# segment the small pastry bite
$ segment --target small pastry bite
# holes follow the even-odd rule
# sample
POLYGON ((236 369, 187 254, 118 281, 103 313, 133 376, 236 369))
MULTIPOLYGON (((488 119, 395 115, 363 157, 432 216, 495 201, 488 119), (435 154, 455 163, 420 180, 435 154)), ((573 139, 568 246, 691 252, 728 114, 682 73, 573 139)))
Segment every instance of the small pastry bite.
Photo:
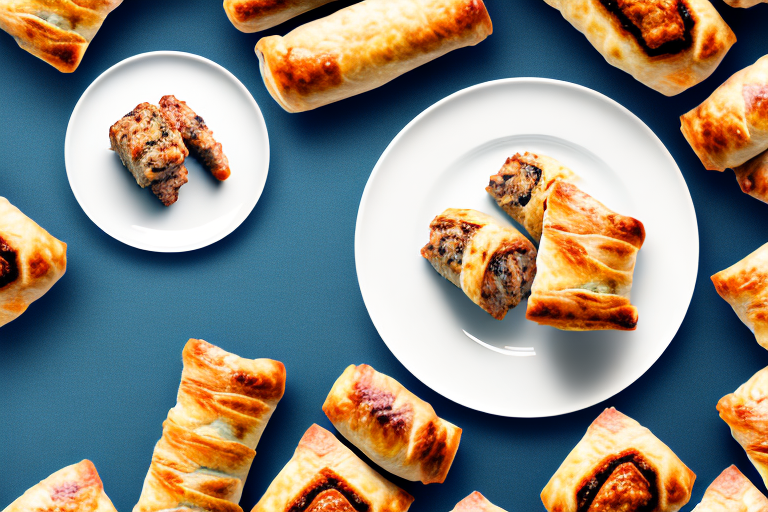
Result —
POLYGON ((629 302, 636 256, 645 239, 644 225, 634 218, 617 214, 572 184, 558 180, 549 194, 543 223, 543 232, 537 258, 537 274, 532 286, 525 317, 542 325, 548 325, 564 330, 595 330, 604 329, 635 330, 638 318, 637 309, 629 302))
POLYGON ((491 217, 478 211, 466 209, 447 209, 430 223, 430 240, 421 250, 421 254, 444 277, 460 288, 474 302, 498 320, 502 320, 508 311, 529 295, 533 279, 536 274, 536 249, 528 239, 514 228, 501 226, 491 217))
POLYGON ((67 264, 66 251, 67 245, 54 237, 25 215, 5 198, 0 196, 0 327, 17 318, 26 311, 30 304, 44 295, 65 273, 67 264))
POLYGON ((116 152, 125 166, 133 175, 139 185, 143 188, 149 186, 153 192, 165 206, 169 206, 177 201, 180 187, 188 181, 186 168, 184 162, 189 153, 178 130, 170 123, 159 108, 148 103, 142 103, 110 127, 109 136, 112 150, 116 152))
POLYGON ((224 0, 223 6, 228 17, 234 26, 239 30, 246 33, 252 33, 268 29, 303 13, 321 6, 334 0, 224 0))
POLYGON ((391 377, 378 372, 368 365, 350 365, 335 382, 323 406, 323 411, 339 432, 374 462, 390 473, 410 481, 420 481, 425 484, 442 483, 445 479, 458 449, 462 430, 454 425, 438 417, 431 405, 420 399, 391 377))
POLYGON ((18 45, 23 49, 50 64, 61 72, 70 73, 77 69, 87 48, 109 13, 119 6, 123 0, 52 1, 48 0, 4 0, 0 5, 0 28, 15 38, 18 45))
POLYGON ((506 511, 496 506, 489 501, 479 492, 475 491, 457 504, 452 512, 506 512, 506 511))
POLYGON ((116 512, 115 508, 103 490, 102 482, 92 462, 88 460, 84 460, 79 463, 64 468, 54 473, 29 489, 20 497, 3 510, 4 512, 116 512))
POLYGON ((754 334, 758 343, 768 350, 768 244, 765 244, 740 261, 728 268, 718 273, 714 274, 711 278, 719 295, 728 302, 741 320, 754 334))
POLYGON ((499 172, 491 177, 486 190, 503 210, 526 229, 531 237, 538 242, 541 238, 542 226, 546 198, 553 184, 559 180, 571 181, 577 177, 571 170, 565 167, 556 160, 546 156, 525 152, 522 156, 518 153, 507 159, 499 172))
POLYGON ((692 512, 768 512, 768 499, 740 472, 736 466, 732 465, 720 474, 707 489, 700 503, 694 508, 692 512))
POLYGON ((546 509, 550 512, 676 512, 689 501, 696 476, 672 451, 646 428, 612 407, 602 412, 590 426, 585 435, 569 454, 542 491, 541 498, 546 509))
POLYGON ((190 339, 183 350, 183 371, 176 404, 169 412, 163 426, 162 437, 155 447, 150 467, 134 512, 148 512, 189 508, 196 510, 242 512, 238 504, 258 443, 266 425, 284 392, 286 373, 282 363, 268 359, 246 359, 227 352, 202 340, 190 339))
POLYGON ((251 512, 323 512, 328 511, 351 512, 359 511, 372 512, 406 512, 414 500, 410 495, 385 479, 367 465, 328 431, 317 425, 312 425, 304 434, 293 456, 273 481, 251 512))
POLYGON ((207 126, 203 118, 198 115, 183 101, 179 100, 174 95, 167 95, 160 99, 159 106, 173 127, 180 133, 186 147, 195 157, 200 159, 215 177, 221 181, 226 180, 231 174, 228 160, 222 149, 222 145, 215 140, 212 132, 207 126))
POLYGON ((492 23, 482 0, 366 0, 340 10, 326 17, 303 25, 283 36, 275 35, 263 38, 255 45, 261 72, 266 88, 279 105, 289 112, 307 111, 374 89, 415 68, 456 49, 477 44, 492 33, 492 23))
POLYGON ((545 0, 547 4, 559 10, 565 19, 586 36, 590 43, 601 53, 608 63, 630 74, 640 82, 667 96, 676 95, 701 82, 712 74, 735 41, 737 37, 708 0, 545 0))
POLYGON ((733 437, 744 449, 748 457, 763 478, 764 483, 768 485, 768 399, 768 368, 764 368, 756 373, 733 393, 727 395, 720 399, 716 406, 721 418, 729 425, 733 437))

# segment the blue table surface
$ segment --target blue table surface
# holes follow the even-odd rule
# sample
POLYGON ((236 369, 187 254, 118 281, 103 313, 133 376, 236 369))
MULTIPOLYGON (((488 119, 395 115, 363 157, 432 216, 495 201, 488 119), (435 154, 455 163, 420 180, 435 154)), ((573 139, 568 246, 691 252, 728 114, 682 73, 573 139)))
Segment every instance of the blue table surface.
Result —
MULTIPOLYGON (((395 479, 416 498, 412 511, 447 511, 474 489, 509 511, 543 510, 538 493, 602 408, 614 406, 646 425, 699 476, 686 511, 697 504, 709 483, 733 462, 764 492, 764 483, 715 411, 716 402, 768 363, 768 355, 715 291, 708 276, 736 262, 768 240, 767 205, 741 193, 732 174, 705 171, 679 131, 678 116, 700 103, 726 78, 768 52, 768 4, 742 11, 712 0, 740 39, 711 78, 675 98, 664 97, 606 63, 581 34, 541 0, 486 0, 495 33, 476 47, 455 51, 376 90, 309 113, 287 114, 271 99, 261 82, 253 47, 261 35, 239 33, 228 21, 219 2, 127 0, 107 18, 75 74, 65 75, 18 48, 12 38, 0 32, 0 138, 8 149, 0 168, 0 194, 68 245, 69 268, 63 279, 19 319, 0 329, 0 510, 48 474, 84 458, 93 460, 117 509, 126 512, 136 503, 164 417, 174 404, 181 371, 181 350, 188 337, 200 337, 245 357, 271 357, 285 362, 288 377, 286 393, 264 433, 240 505, 248 512, 291 456, 303 432, 314 422, 332 429, 320 408, 333 382, 349 363, 367 363, 392 376, 435 407, 437 413, 464 428, 461 446, 445 484, 427 486, 395 479), (677 336, 655 365, 634 384, 611 399, 580 412, 547 419, 514 419, 491 416, 456 405, 420 383, 390 353, 370 321, 357 284, 353 246, 358 204, 370 172, 392 138, 417 114, 447 95, 482 81, 519 76, 549 77, 574 82, 604 93, 636 113, 664 142, 685 175, 697 212, 701 244, 698 281, 692 303, 677 336), (177 50, 200 54, 226 67, 247 86, 263 111, 270 135, 271 165, 265 191, 249 218, 232 235, 207 248, 184 254, 156 254, 133 249, 107 236, 85 216, 72 194, 66 178, 63 146, 68 119, 83 90, 105 69, 134 54, 157 50, 177 50)), ((352 2, 340 0, 266 32, 280 34, 352 2)))

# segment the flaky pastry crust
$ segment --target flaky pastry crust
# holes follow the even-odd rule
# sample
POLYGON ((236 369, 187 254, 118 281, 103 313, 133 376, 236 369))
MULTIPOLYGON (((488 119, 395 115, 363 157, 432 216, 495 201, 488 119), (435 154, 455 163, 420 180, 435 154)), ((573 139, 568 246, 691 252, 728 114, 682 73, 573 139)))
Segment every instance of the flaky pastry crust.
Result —
POLYGON ((452 512, 507 512, 493 504, 480 493, 475 491, 457 504, 452 512))
POLYGON ((251 33, 269 29, 303 13, 328 3, 334 0, 224 0, 223 6, 228 17, 235 27, 242 32, 251 33))
POLYGON ((700 503, 694 508, 692 512, 768 512, 768 499, 740 472, 736 466, 732 465, 724 470, 708 487, 700 503))

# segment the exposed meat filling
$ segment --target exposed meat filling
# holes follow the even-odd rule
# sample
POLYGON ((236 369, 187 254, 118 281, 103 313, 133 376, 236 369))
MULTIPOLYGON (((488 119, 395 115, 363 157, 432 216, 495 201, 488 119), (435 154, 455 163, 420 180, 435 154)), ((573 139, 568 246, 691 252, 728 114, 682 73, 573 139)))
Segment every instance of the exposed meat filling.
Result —
POLYGON ((369 503, 355 492, 343 479, 330 470, 326 468, 321 473, 310 485, 306 487, 301 495, 293 501, 286 512, 348 512, 368 512, 371 508, 369 503), (346 503, 348 508, 343 507, 346 503))
POLYGON ((626 452, 606 461, 594 471, 593 475, 582 487, 577 493, 578 512, 649 512, 655 509, 658 502, 658 488, 656 471, 642 456, 634 452, 626 452))
POLYGON ((355 512, 355 509, 343 495, 338 491, 334 489, 321 492, 311 503, 306 510, 306 512, 355 512))
POLYGON ((422 256, 428 259, 439 272, 460 288, 460 276, 463 259, 463 252, 469 240, 480 226, 466 222, 454 222, 442 220, 443 221, 433 221, 430 225, 430 241, 421 251, 422 256))
POLYGON ((188 182, 188 169, 184 166, 171 168, 171 171, 164 174, 162 179, 152 182, 151 189, 164 205, 168 206, 174 203, 178 200, 179 190, 181 186, 188 182))
POLYGON ((508 206, 523 207, 529 203, 534 189, 538 184, 542 175, 542 170, 535 166, 521 161, 518 154, 507 159, 499 172, 495 175, 491 176, 487 190, 502 207, 508 206))
POLYGON ((16 250, 11 247, 1 236, 0 239, 0 289, 12 283, 17 280, 19 276, 18 261, 18 256, 16 250))
POLYGON ((531 254, 527 247, 508 245, 500 248, 492 257, 488 265, 488 270, 485 274, 481 294, 489 313, 496 318, 503 318, 508 310, 518 305, 521 301, 529 296, 532 283, 536 273, 535 250, 531 254))
POLYGON ((650 56, 678 53, 691 46, 694 21, 689 10, 683 0, 599 0, 618 19, 624 29, 631 33, 646 53, 650 56))

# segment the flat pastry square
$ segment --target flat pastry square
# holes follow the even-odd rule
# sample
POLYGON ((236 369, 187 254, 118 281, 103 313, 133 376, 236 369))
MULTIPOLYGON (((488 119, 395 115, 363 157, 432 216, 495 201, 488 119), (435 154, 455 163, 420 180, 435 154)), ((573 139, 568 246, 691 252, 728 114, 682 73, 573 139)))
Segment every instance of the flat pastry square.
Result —
POLYGON ((452 512, 507 512, 493 504, 480 493, 475 491, 458 503, 452 512))
POLYGON ((103 490, 103 484, 92 462, 88 460, 84 460, 79 463, 61 469, 29 489, 20 497, 8 506, 3 512, 116 512, 115 508, 103 490))
POLYGON ((758 343, 768 350, 768 244, 765 244, 743 259, 730 267, 713 275, 711 279, 719 295, 728 302, 741 320, 754 334, 758 343))
POLYGON ((707 489, 700 503, 694 508, 692 512, 768 512, 768 499, 740 472, 736 466, 732 465, 723 471, 712 483, 707 489))
POLYGON ((537 274, 532 286, 525 317, 542 325, 548 325, 565 330, 588 330, 607 329, 632 330, 636 328, 638 314, 630 299, 636 256, 645 239, 645 231, 642 223, 634 218, 615 213, 571 183, 559 181, 553 186, 548 197, 537 261, 537 274))
POLYGON ((542 491, 541 496, 544 505, 549 512, 675 512, 688 502, 696 476, 672 451, 646 428, 613 408, 609 408, 599 415, 591 425, 584 436, 569 454, 542 491))
POLYGON ((385 479, 366 464, 329 432, 318 425, 312 425, 304 434, 292 458, 272 482, 264 495, 251 511, 256 512, 403 512, 407 511, 414 499, 410 495, 385 479))

